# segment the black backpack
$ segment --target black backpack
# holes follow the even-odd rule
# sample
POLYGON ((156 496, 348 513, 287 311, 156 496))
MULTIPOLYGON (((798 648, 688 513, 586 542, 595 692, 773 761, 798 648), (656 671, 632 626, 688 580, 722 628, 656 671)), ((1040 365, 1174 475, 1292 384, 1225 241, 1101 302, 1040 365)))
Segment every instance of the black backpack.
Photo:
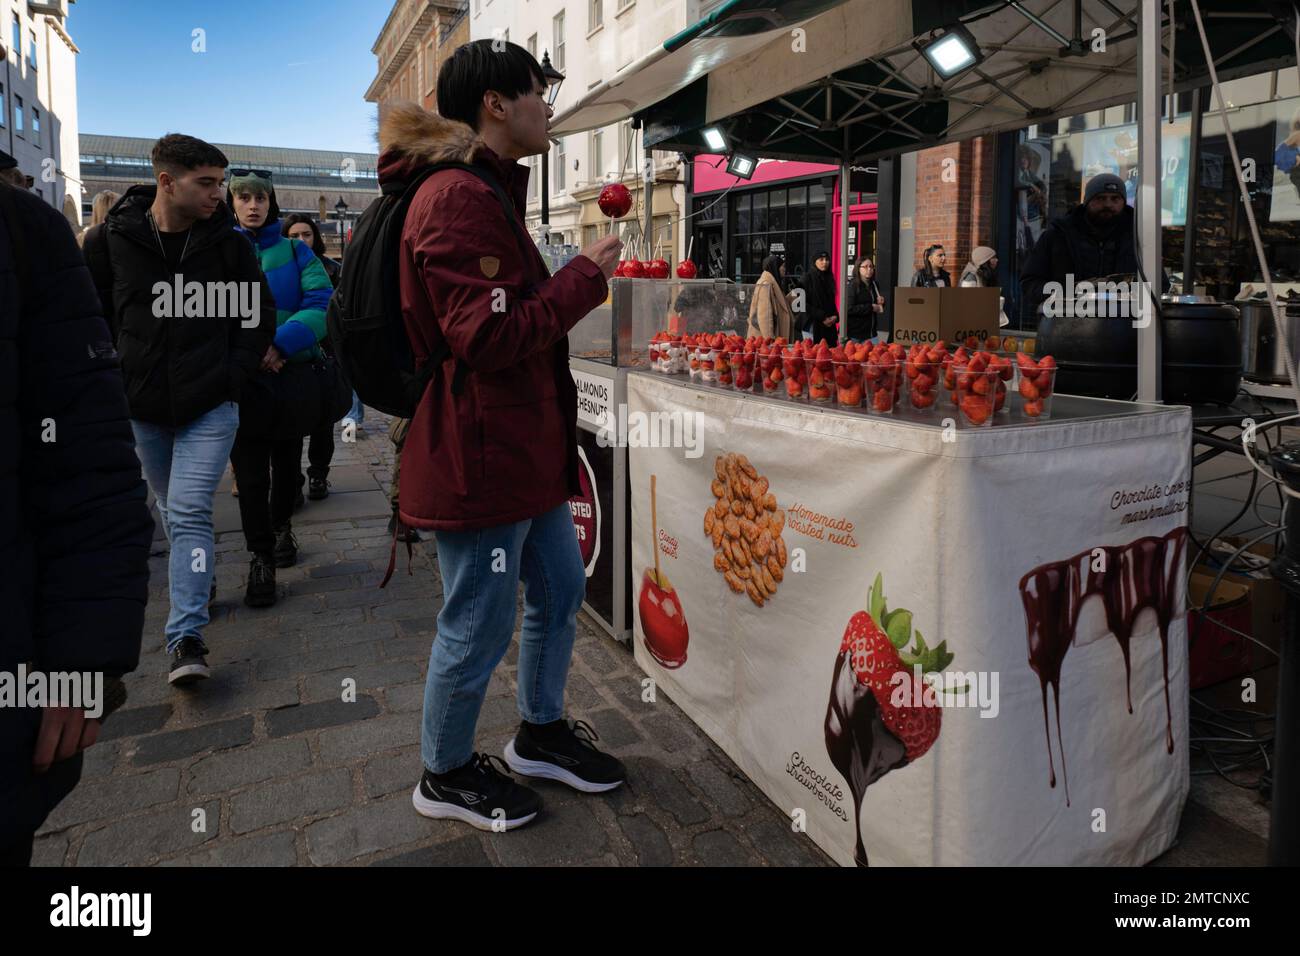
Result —
MULTIPOLYGON (((461 169, 481 179, 492 188, 519 240, 521 232, 514 205, 499 182, 485 167, 447 161, 420 168, 410 180, 384 183, 381 196, 370 203, 356 224, 340 278, 327 309, 327 324, 333 352, 363 404, 399 418, 412 418, 430 380, 451 353, 445 338, 419 368, 405 330, 401 307, 398 268, 401 237, 407 211, 420 186, 431 174, 444 169, 461 169)), ((459 393, 467 370, 458 361, 453 378, 453 392, 459 393)))

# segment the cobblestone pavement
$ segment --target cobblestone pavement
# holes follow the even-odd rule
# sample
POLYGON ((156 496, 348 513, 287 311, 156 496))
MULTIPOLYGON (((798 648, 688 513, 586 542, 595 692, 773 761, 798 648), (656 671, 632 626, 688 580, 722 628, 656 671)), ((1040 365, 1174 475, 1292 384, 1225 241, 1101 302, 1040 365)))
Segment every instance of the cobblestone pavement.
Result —
MULTIPOLYGON (((37 865, 828 865, 830 860, 745 778, 735 765, 662 694, 654 704, 641 701, 641 674, 630 653, 582 616, 567 691, 569 713, 593 723, 605 747, 627 763, 629 784, 607 795, 586 796, 549 782, 534 782, 546 805, 535 824, 507 834, 485 834, 455 822, 423 819, 411 807, 410 794, 420 772, 419 729, 423 682, 442 594, 432 542, 418 543, 408 576, 404 548, 386 591, 376 588, 390 557, 386 529, 392 456, 384 418, 371 412, 364 435, 335 449, 331 498, 306 504, 293 521, 301 552, 297 567, 277 572, 280 599, 272 609, 253 610, 241 604, 247 557, 227 474, 216 501, 218 602, 206 635, 215 676, 192 690, 169 689, 162 633, 167 610, 165 541, 157 541, 140 668, 127 678, 130 699, 87 755, 82 785, 52 813, 36 842, 37 865), (356 702, 341 700, 346 678, 355 680, 356 702)), ((1263 864, 1267 811, 1228 785, 1197 777, 1177 845, 1158 864, 1263 864)), ((514 701, 517 643, 491 680, 478 729, 478 748, 499 754, 518 722, 514 701)))
MULTIPOLYGON (((168 688, 162 632, 167 610, 165 553, 150 558, 153 574, 141 666, 127 678, 129 701, 106 725, 102 741, 88 752, 82 783, 52 814, 37 839, 34 862, 40 865, 530 865, 827 865, 828 861, 670 701, 642 702, 640 673, 629 652, 582 615, 567 692, 569 713, 593 724, 604 746, 627 763, 630 782, 610 795, 585 796, 551 782, 534 782, 546 807, 531 826, 506 834, 481 833, 460 823, 421 818, 409 800, 420 771, 419 738, 425 669, 442 595, 432 541, 417 544, 409 576, 403 547, 389 587, 377 588, 389 558, 386 495, 393 461, 384 418, 370 411, 363 438, 336 447, 330 499, 307 503, 294 519, 300 563, 277 574, 280 599, 272 609, 253 610, 241 604, 247 556, 227 476, 216 501, 218 604, 206 634, 214 677, 191 690, 168 688), (341 700, 343 679, 355 679, 356 702, 341 700)), ((518 723, 514 700, 517 642, 493 676, 478 728, 478 748, 499 754, 518 723)))

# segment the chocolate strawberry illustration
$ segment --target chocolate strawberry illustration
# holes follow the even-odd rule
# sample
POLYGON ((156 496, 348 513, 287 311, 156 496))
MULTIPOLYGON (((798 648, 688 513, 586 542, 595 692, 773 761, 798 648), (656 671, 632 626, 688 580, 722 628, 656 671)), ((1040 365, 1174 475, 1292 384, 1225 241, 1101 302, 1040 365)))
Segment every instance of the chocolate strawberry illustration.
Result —
POLYGON ((944 641, 934 648, 928 647, 919 631, 912 633, 912 613, 904 607, 889 611, 883 594, 881 574, 877 574, 870 592, 867 609, 853 614, 845 629, 837 657, 825 725, 828 756, 847 781, 854 798, 857 835, 854 860, 863 867, 869 863, 861 838, 861 806, 867 787, 888 772, 919 759, 933 746, 941 726, 941 709, 933 698, 927 704, 927 688, 918 681, 915 669, 919 664, 922 674, 943 671, 954 660, 944 641))

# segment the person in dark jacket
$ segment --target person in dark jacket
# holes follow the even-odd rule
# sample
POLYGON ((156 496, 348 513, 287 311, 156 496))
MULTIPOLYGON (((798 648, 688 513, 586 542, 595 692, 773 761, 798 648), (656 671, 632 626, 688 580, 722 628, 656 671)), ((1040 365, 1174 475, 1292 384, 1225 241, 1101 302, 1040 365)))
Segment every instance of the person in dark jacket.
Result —
POLYGON ((914 275, 912 282, 912 287, 952 287, 953 283, 950 275, 944 267, 946 260, 946 252, 941 244, 935 243, 925 249, 921 266, 914 275))
POLYGON ((34 835, 52 809, 79 783, 83 751, 95 743, 103 716, 126 696, 120 677, 137 667, 148 591, 148 558, 153 526, 131 432, 121 375, 93 285, 66 219, 36 196, 0 183, 0 569, 0 671, 13 680, 22 665, 28 673, 104 674, 99 702, 46 700, 29 706, 0 706, 0 866, 29 863, 34 835))
POLYGON ((274 358, 275 303, 249 242, 234 231, 232 216, 221 198, 227 158, 210 144, 180 133, 158 139, 151 154, 156 184, 132 186, 110 212, 106 222, 88 233, 82 246, 119 353, 137 451, 170 545, 169 584, 171 606, 166 628, 171 684, 185 685, 210 675, 201 630, 208 624, 214 565, 213 497, 234 443, 241 389, 262 364, 274 358))
POLYGON ((508 648, 514 629, 518 584, 525 584, 517 701, 523 722, 505 751, 506 765, 517 773, 553 778, 586 792, 612 789, 626 778, 622 763, 592 746, 595 734, 583 723, 564 720, 564 692, 586 579, 568 499, 580 490, 576 426, 577 396, 568 367, 567 331, 605 299, 621 243, 615 236, 596 240, 552 276, 524 227, 529 168, 518 161, 549 149, 546 80, 538 62, 518 44, 479 40, 461 46, 442 64, 437 81, 439 116, 411 104, 389 104, 380 118, 380 185, 405 180, 426 164, 451 160, 470 164, 499 185, 513 208, 507 213, 489 181, 461 169, 440 170, 420 185, 406 216, 398 253, 400 296, 408 336, 419 363, 445 342, 452 355, 440 365, 411 419, 402 454, 399 500, 401 521, 434 530, 444 597, 428 667, 422 728, 423 773, 412 797, 416 811, 428 817, 459 819, 483 829, 524 825, 536 816, 541 798, 495 767, 500 758, 474 752, 475 727, 491 673, 508 648))
POLYGON ((1083 202, 1066 215, 1050 222, 1021 268, 1022 296, 1030 308, 1037 309, 1050 294, 1043 288, 1049 283, 1058 283, 1063 289, 1067 284, 1067 276, 1073 276, 1074 283, 1117 274, 1137 274, 1137 262, 1134 249, 1134 212, 1128 205, 1124 181, 1114 174, 1105 173, 1095 176, 1088 181, 1083 202))
MULTIPOLYGON (((838 323, 835 283, 830 267, 830 254, 823 251, 816 256, 812 267, 804 279, 805 301, 804 323, 801 332, 804 338, 812 338, 813 342, 827 341, 832 348, 837 344, 838 333, 836 327, 838 323)), ((796 321, 800 318, 796 312, 796 321)))
MULTIPOLYGON (((334 439, 335 424, 320 427, 310 435, 307 450, 309 465, 306 475, 301 478, 300 485, 307 484, 307 498, 311 500, 322 500, 329 496, 328 474, 335 446, 334 439)), ((337 288, 341 270, 341 263, 327 256, 322 235, 316 222, 308 214, 294 213, 283 218, 281 229, 285 237, 298 240, 308 245, 324 267, 333 288, 337 288)), ((320 343, 324 351, 329 352, 329 341, 327 337, 320 343)))
POLYGON ((849 299, 847 311, 847 331, 849 340, 860 344, 875 338, 877 330, 876 315, 883 313, 885 300, 877 283, 874 262, 870 257, 862 256, 857 261, 849 290, 849 299))

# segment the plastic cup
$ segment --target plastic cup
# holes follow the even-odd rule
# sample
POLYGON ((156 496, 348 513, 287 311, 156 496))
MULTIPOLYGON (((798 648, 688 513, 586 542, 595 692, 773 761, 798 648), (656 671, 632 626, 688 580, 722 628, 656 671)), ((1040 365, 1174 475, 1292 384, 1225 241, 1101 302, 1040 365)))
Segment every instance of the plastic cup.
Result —
POLYGON ((785 396, 792 401, 803 402, 808 401, 808 388, 807 363, 801 353, 787 347, 782 357, 782 371, 785 396))
POLYGON ((998 370, 985 367, 982 362, 974 361, 962 363, 954 362, 952 367, 956 386, 954 394, 960 420, 967 425, 977 427, 988 427, 992 425, 995 412, 996 400, 1000 376, 998 370))
POLYGON ((733 386, 738 392, 753 393, 756 384, 755 377, 755 371, 757 363, 757 353, 752 351, 738 351, 730 353, 730 362, 732 370, 733 386))
POLYGON ((903 374, 903 364, 886 354, 879 359, 869 359, 864 365, 865 403, 872 412, 878 414, 893 414, 898 403, 900 394, 900 378, 903 374))
POLYGON ((784 375, 782 367, 782 355, 774 350, 772 353, 762 354, 758 357, 757 364, 758 376, 761 381, 762 390, 766 394, 775 395, 784 393, 784 375))
POLYGON ((1039 422, 1050 419, 1052 400, 1055 390, 1056 366, 1044 369, 1032 370, 1020 369, 1016 387, 1020 416, 1024 421, 1039 422))
POLYGON ((829 404, 835 400, 835 376, 834 361, 829 359, 821 360, 807 360, 806 364, 808 368, 808 395, 811 402, 818 404, 829 404))
POLYGON ((698 349, 700 372, 700 381, 706 384, 716 385, 718 381, 716 366, 718 351, 711 347, 702 347, 698 349))
POLYGON ((923 414, 934 414, 939 405, 944 366, 940 363, 923 360, 908 359, 904 364, 902 378, 906 381, 907 387, 906 406, 915 412, 923 414))
POLYGON ((733 384, 733 376, 731 364, 733 353, 729 351, 715 351, 714 369, 717 374, 716 384, 722 387, 732 388, 733 384))
POLYGON ((837 404, 844 408, 860 408, 864 402, 864 363, 860 361, 843 361, 835 360, 834 367, 835 395, 837 404))

